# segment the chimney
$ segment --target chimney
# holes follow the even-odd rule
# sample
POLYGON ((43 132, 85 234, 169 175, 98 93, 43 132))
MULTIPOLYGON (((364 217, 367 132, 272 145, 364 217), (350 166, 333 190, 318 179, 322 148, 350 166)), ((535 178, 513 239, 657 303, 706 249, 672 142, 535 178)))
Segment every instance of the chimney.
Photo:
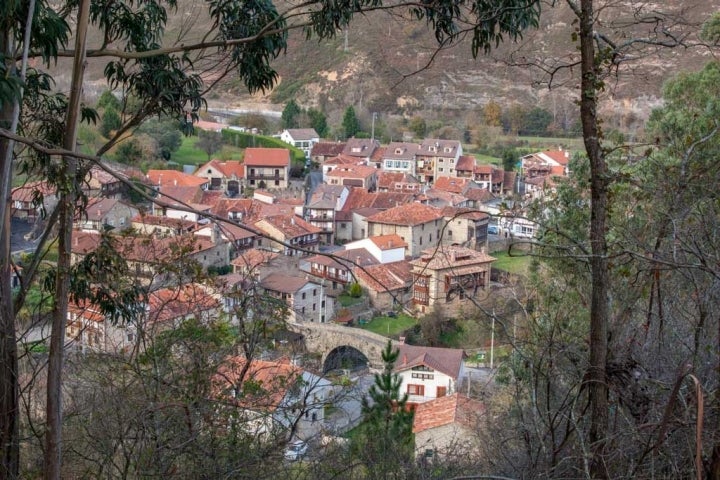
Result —
POLYGON ((174 185, 177 186, 177 179, 174 180, 174 185))

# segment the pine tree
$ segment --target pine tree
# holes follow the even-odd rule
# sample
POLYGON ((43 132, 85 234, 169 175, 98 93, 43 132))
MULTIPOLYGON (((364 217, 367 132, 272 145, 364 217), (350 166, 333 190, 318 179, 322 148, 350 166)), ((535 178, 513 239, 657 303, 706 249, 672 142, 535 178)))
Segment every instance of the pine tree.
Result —
POLYGON ((363 424, 359 442, 354 450, 356 454, 366 466, 370 478, 402 478, 405 467, 411 464, 413 451, 413 438, 412 434, 413 412, 407 409, 408 394, 400 394, 401 380, 397 373, 392 372, 400 350, 394 350, 389 340, 382 354, 384 368, 382 373, 375 374, 375 383, 371 387, 367 396, 362 399, 363 424))
POLYGON ((349 106, 344 113, 343 120, 342 124, 346 138, 354 137, 360 129, 359 121, 356 115, 354 108, 351 106, 349 106))

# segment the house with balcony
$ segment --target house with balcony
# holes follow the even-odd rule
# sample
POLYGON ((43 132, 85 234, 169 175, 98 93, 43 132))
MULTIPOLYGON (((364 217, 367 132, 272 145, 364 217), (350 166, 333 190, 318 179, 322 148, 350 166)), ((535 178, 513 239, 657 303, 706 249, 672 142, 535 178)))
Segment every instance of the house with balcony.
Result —
POLYGON ((521 158, 521 174, 524 179, 549 176, 567 176, 570 156, 570 151, 560 148, 557 150, 547 150, 526 155, 521 158))
POLYGON ((335 299, 327 295, 326 282, 309 280, 308 278, 295 276, 283 273, 271 273, 260 280, 259 285, 267 295, 285 303, 288 308, 288 320, 292 322, 311 322, 324 323, 334 317, 335 310, 335 299))
POLYGON ((321 244, 330 245, 334 243, 335 219, 335 213, 342 209, 350 193, 350 188, 342 185, 328 185, 322 184, 317 186, 308 200, 304 208, 304 217, 307 222, 321 230, 321 244))
POLYGON ((361 248, 340 250, 328 255, 314 255, 299 263, 299 269, 311 275, 318 281, 327 280, 326 285, 334 290, 343 288, 354 281, 352 273, 355 268, 376 265, 378 262, 373 255, 361 248))
POLYGON ((289 174, 291 162, 290 153, 288 149, 276 148, 246 148, 244 158, 245 173, 247 184, 250 188, 287 189, 289 182, 289 174))
POLYGON ((108 163, 104 162, 102 167, 95 165, 89 170, 82 188, 88 196, 100 196, 108 198, 122 199, 129 189, 125 181, 131 178, 142 178, 142 172, 132 167, 123 165, 122 170, 119 168, 111 167, 108 163))
POLYGON ((217 159, 213 159, 198 168, 194 175, 209 181, 209 188, 212 190, 219 190, 226 191, 229 196, 237 196, 242 190, 242 186, 245 176, 244 164, 238 161, 222 161, 217 159))
POLYGON ((360 187, 370 192, 377 190, 377 169, 373 167, 364 165, 342 165, 328 171, 324 176, 326 185, 338 185, 350 187, 360 187))
POLYGON ((301 256, 308 255, 307 251, 317 251, 319 246, 321 229, 293 214, 288 215, 274 215, 263 218, 254 224, 255 228, 265 233, 268 238, 259 238, 257 246, 262 249, 266 249, 289 256, 301 256))
POLYGON ((282 141, 295 147, 303 151, 306 159, 310 159, 312 150, 315 145, 320 142, 320 135, 312 128, 304 128, 300 129, 286 129, 281 133, 280 138, 282 141))
POLYGON ((435 245, 441 241, 440 236, 444 218, 441 209, 418 203, 409 203, 386 210, 367 217, 368 237, 396 234, 407 244, 405 255, 412 257, 418 256, 422 250, 435 245))
POLYGON ((437 177, 442 176, 457 176, 456 171, 456 165, 463 153, 461 142, 453 140, 425 139, 419 146, 416 156, 416 163, 415 176, 422 182, 426 184, 432 185, 437 177))
POLYGON ((410 262, 413 276, 413 304, 416 311, 420 314, 428 313, 439 307, 446 315, 455 315, 461 313, 462 308, 470 308, 473 304, 471 300, 489 286, 491 265, 495 259, 484 252, 458 246, 441 246, 423 251, 420 257, 410 262))
POLYGON ((455 167, 456 176, 459 178, 474 178, 474 171, 477 166, 477 160, 474 156, 470 155, 461 155, 457 161, 455 167))
POLYGON ((399 377, 401 381, 400 392, 408 394, 408 404, 412 407, 439 398, 455 394, 466 374, 464 367, 465 352, 460 349, 451 349, 408 345, 403 343, 398 346, 399 354, 393 370, 399 377))

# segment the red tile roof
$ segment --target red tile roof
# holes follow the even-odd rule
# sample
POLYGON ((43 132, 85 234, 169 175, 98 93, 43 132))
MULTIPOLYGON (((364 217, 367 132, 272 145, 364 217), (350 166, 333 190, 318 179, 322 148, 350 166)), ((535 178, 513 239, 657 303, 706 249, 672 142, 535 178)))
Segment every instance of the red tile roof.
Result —
POLYGON ((376 174, 377 169, 373 167, 362 165, 347 165, 332 169, 326 173, 326 177, 351 178, 359 178, 366 179, 376 174))
POLYGON ((297 277, 281 273, 272 273, 261 279, 260 284, 264 289, 272 291, 293 294, 309 283, 309 280, 305 278, 297 277))
POLYGON ((148 320, 153 323, 162 323, 185 318, 185 317, 219 309, 220 305, 219 300, 208 293, 205 287, 197 284, 188 284, 180 286, 160 289, 150 293, 148 299, 149 309, 148 320))
POLYGON ((365 161, 356 157, 349 156, 341 154, 333 158, 327 159, 324 163, 324 165, 336 166, 351 165, 365 165, 365 161))
POLYGON ((319 142, 314 145, 311 151, 311 157, 320 156, 327 157, 332 156, 336 156, 341 154, 346 144, 338 142, 319 142))
POLYGON ((278 253, 252 248, 242 251, 231 263, 232 265, 244 271, 253 270, 262 265, 268 263, 279 256, 278 253))
POLYGON ((472 180, 468 178, 461 178, 455 177, 441 176, 436 179, 433 185, 433 189, 446 191, 452 193, 460 194, 471 184, 472 180))
POLYGON ((149 170, 146 177, 151 181, 153 185, 168 186, 193 187, 200 187, 207 184, 209 180, 175 170, 149 170))
POLYGON ((363 269, 357 268, 354 269, 354 274, 365 286, 378 292, 393 291, 403 289, 408 287, 412 280, 412 276, 409 263, 404 260, 401 261, 383 264, 367 266, 363 269))
POLYGON ((432 347, 416 346, 405 344, 398 345, 399 355, 394 367, 394 371, 398 372, 410 369, 417 366, 424 365, 447 375, 458 381, 465 356, 464 350, 432 347))
POLYGON ((443 217, 441 210, 432 206, 415 203, 401 205, 384 211, 367 218, 368 223, 377 223, 412 226, 430 222, 439 219, 443 217))
POLYGON ((381 235, 370 237, 369 236, 369 240, 373 242, 380 250, 388 250, 398 248, 403 248, 407 246, 407 243, 399 235, 395 234, 388 234, 386 235, 381 235))
POLYGON ((55 193, 54 189, 45 181, 35 181, 22 186, 14 188, 12 191, 12 200, 27 203, 32 202, 36 191, 45 196, 54 195, 55 193))
POLYGON ((238 405, 246 408, 264 411, 273 411, 280 406, 289 389, 293 387, 302 376, 302 370, 290 364, 260 360, 252 360, 248 367, 246 358, 241 357, 231 357, 224 361, 212 379, 213 389, 217 395, 221 395, 226 399, 234 402, 238 405))
POLYGON ((478 211, 474 209, 461 207, 457 207, 447 206, 442 209, 442 213, 446 219, 465 218, 467 219, 478 220, 484 219, 490 217, 487 213, 478 211))
MULTIPOLYGON (((318 228, 299 217, 293 214, 291 215, 278 215, 268 216, 256 222, 255 225, 258 229, 265 231, 269 225, 280 231, 284 235, 286 240, 293 238, 311 234, 319 233, 323 230, 318 228)), ((273 232, 265 232, 271 234, 273 232)))
POLYGON ((205 171, 208 167, 213 167, 226 177, 231 178, 234 176, 238 178, 244 178, 244 164, 239 161, 222 161, 217 159, 213 159, 204 165, 198 168, 198 172, 196 173, 205 171))
POLYGON ((473 172, 477 164, 476 158, 472 156, 468 155, 461 155, 456 163, 455 168, 456 171, 468 171, 473 172))
POLYGON ((255 167, 290 167, 290 153, 288 149, 278 148, 246 148, 244 156, 244 162, 246 168, 255 167))
POLYGON ((453 395, 442 397, 417 405, 415 411, 413 421, 413 433, 419 433, 426 430, 452 424, 458 424, 471 429, 476 429, 479 419, 485 414, 485 407, 483 403, 479 401, 471 399, 463 395, 456 393, 453 395))
POLYGON ((490 256, 483 252, 459 246, 440 246, 440 247, 428 249, 423 251, 421 257, 410 262, 410 264, 419 268, 435 270, 453 269, 453 273, 460 275, 464 268, 490 263, 497 259, 490 256))

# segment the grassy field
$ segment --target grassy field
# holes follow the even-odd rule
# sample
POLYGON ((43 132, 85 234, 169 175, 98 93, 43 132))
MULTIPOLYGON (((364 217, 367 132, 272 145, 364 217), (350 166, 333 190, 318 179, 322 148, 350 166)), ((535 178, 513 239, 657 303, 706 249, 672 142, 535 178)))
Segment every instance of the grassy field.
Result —
MULTIPOLYGON (((208 161, 207 153, 195 147, 198 137, 196 136, 184 137, 180 148, 172 154, 171 161, 175 162, 182 165, 200 165, 208 161)), ((223 145, 222 149, 211 156, 223 160, 241 160, 243 157, 243 151, 242 149, 226 145, 223 145)))
POLYGON ((495 157, 487 155, 481 154, 474 154, 475 158, 477 159, 477 163, 482 164, 492 164, 497 166, 501 166, 502 164, 502 159, 495 157))
POLYGON ((361 328, 365 329, 384 336, 393 337, 398 335, 417 323, 417 319, 404 314, 398 314, 397 318, 392 318, 385 316, 374 317, 369 323, 361 326, 361 328))
POLYGON ((501 270, 514 274, 521 275, 527 275, 532 261, 532 257, 528 255, 522 256, 509 256, 507 251, 499 251, 490 253, 491 256, 497 259, 492 265, 492 267, 501 270))

